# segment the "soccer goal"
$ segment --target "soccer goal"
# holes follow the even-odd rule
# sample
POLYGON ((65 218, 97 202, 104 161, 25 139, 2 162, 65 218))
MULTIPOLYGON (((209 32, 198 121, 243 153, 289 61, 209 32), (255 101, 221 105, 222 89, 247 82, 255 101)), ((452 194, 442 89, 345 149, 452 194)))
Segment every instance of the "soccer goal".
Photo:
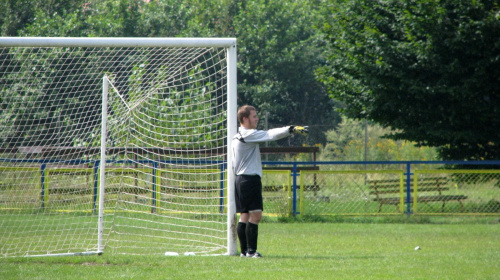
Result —
POLYGON ((236 40, 231 38, 34 38, 0 37, 0 256, 78 255, 108 253, 118 254, 213 255, 236 254, 236 218, 232 193, 233 179, 230 160, 230 137, 236 133, 236 40))

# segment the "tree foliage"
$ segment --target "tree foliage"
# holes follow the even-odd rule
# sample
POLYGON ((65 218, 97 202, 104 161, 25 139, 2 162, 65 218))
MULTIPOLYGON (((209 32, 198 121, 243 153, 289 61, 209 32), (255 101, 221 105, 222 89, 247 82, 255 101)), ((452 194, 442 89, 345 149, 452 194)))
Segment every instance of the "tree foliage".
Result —
POLYGON ((322 41, 314 27, 321 23, 315 1, 241 1, 240 11, 234 20, 235 32, 238 39, 239 63, 238 67, 239 91, 240 104, 246 103, 255 104, 262 113, 269 112, 269 123, 274 124, 291 124, 312 125, 311 135, 317 142, 311 143, 324 143, 324 132, 335 126, 334 103, 328 96, 324 88, 315 78, 314 71, 323 59, 322 41))
POLYGON ((321 160, 352 161, 391 161, 414 160, 433 160, 437 159, 436 149, 428 147, 419 147, 409 141, 388 139, 383 136, 391 131, 378 125, 364 121, 350 119, 344 116, 341 123, 335 129, 329 130, 326 134, 327 138, 327 142, 321 154, 321 160))
POLYGON ((9 129, 0 131, 0 147, 15 144, 19 146, 70 146, 74 143, 71 130, 78 122, 86 124, 79 129, 87 132, 81 134, 89 134, 94 126, 98 126, 100 120, 94 117, 100 108, 100 99, 95 97, 95 93, 101 91, 98 76, 95 84, 83 85, 70 77, 80 75, 91 75, 85 66, 94 62, 95 58, 90 55, 76 54, 59 54, 54 50, 48 48, 32 51, 26 48, 2 49, 0 53, 2 60, 0 67, 0 78, 3 84, 0 90, 0 127, 9 129), (74 91, 78 88, 84 89, 78 94, 74 91), (75 60, 76 55, 86 59, 75 60), (26 73, 31 73, 28 82, 26 73), (3 70, 16 69, 12 72, 3 70))
POLYGON ((441 1, 430 0, 398 1, 347 0, 343 1, 330 1, 323 31, 329 43, 328 64, 317 73, 320 78, 328 87, 331 97, 343 101, 343 110, 349 117, 366 118, 397 131, 390 136, 394 139, 405 139, 423 145, 439 147, 440 154, 447 159, 497 159, 500 154, 500 49, 500 6, 496 0, 468 1, 445 0, 441 1))
MULTIPOLYGON (((281 1, 213 0, 209 1, 187 0, 154 0, 148 1, 126 0, 77 0, 73 1, 59 0, 44 1, 38 0, 23 0, 24 5, 13 5, 19 1, 8 0, 0 5, 6 9, 0 12, 0 24, 3 35, 13 36, 117 37, 238 37, 238 78, 239 106, 248 103, 257 107, 261 113, 269 113, 270 127, 294 124, 311 125, 311 133, 306 140, 310 143, 325 143, 324 131, 335 126, 334 101, 330 99, 322 84, 315 79, 314 70, 322 60, 322 41, 314 27, 320 23, 318 0, 300 0, 281 1)), ((304 142, 304 138, 300 138, 300 143, 304 142)))

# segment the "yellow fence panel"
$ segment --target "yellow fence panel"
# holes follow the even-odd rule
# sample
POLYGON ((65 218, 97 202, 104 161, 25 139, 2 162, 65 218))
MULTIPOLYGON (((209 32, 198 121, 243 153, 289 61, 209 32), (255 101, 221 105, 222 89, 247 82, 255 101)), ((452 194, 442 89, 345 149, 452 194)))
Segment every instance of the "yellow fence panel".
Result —
POLYGON ((414 189, 412 194, 413 200, 413 214, 439 214, 496 215, 500 214, 500 170, 467 170, 439 169, 437 170, 415 170, 413 180, 414 189))

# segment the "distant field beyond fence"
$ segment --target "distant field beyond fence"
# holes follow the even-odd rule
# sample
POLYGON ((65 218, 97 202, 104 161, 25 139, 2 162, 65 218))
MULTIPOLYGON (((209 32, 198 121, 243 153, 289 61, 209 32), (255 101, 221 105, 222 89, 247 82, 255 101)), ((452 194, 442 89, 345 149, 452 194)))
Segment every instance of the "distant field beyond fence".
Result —
MULTIPOLYGON (((309 215, 401 215, 405 214, 446 215, 500 215, 500 170, 492 167, 499 166, 500 162, 306 162, 265 162, 263 181, 265 215, 274 216, 309 215)), ((66 165, 62 168, 56 165, 39 167, 35 161, 30 167, 17 167, 4 162, 4 166, 0 166, 0 211, 4 212, 14 208, 19 211, 25 205, 30 209, 37 204, 42 208, 57 201, 57 209, 62 212, 76 209, 65 209, 65 201, 82 200, 78 210, 91 212, 96 210, 97 190, 97 170, 91 163, 86 169, 80 165, 73 167, 66 165), (13 189, 22 189, 25 196, 24 200, 10 195, 13 189), (67 189, 66 185, 73 185, 73 189, 67 189), (68 180, 79 182, 68 184, 68 180)), ((149 203, 149 208, 156 206, 173 191, 169 176, 169 172, 158 171, 155 179, 150 171, 143 168, 134 175, 130 169, 123 175, 121 169, 111 170, 108 193, 118 193, 121 187, 115 183, 117 176, 125 176, 131 180, 126 186, 136 186, 136 191, 126 191, 136 195, 133 199, 151 200, 150 196, 154 181, 156 204, 149 203)), ((216 170, 210 170, 211 185, 195 186, 213 194, 214 203, 219 203, 221 212, 225 211, 225 185, 221 183, 226 171, 222 162, 219 176, 216 170)))
MULTIPOLYGON (((500 170, 494 169, 500 162, 349 162, 303 162, 273 163, 269 162, 266 166, 272 169, 290 169, 291 182, 292 189, 289 195, 288 214, 293 215, 350 215, 354 216, 379 215, 402 215, 407 214, 420 215, 500 215, 500 170)), ((275 173, 264 171, 264 181, 272 185, 287 185, 286 180, 277 178, 275 173)), ((284 209, 278 209, 272 199, 267 199, 265 205, 267 214, 282 213, 284 209)), ((263 196, 275 198, 278 190, 286 196, 286 187, 265 192, 263 196)))

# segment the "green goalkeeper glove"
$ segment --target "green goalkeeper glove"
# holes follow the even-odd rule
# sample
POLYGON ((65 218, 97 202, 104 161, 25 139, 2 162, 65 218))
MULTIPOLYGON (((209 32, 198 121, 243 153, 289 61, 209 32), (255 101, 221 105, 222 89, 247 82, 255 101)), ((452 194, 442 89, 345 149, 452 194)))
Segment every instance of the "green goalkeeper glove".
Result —
POLYGON ((298 134, 307 135, 308 133, 308 126, 290 126, 290 133, 294 133, 298 134))

